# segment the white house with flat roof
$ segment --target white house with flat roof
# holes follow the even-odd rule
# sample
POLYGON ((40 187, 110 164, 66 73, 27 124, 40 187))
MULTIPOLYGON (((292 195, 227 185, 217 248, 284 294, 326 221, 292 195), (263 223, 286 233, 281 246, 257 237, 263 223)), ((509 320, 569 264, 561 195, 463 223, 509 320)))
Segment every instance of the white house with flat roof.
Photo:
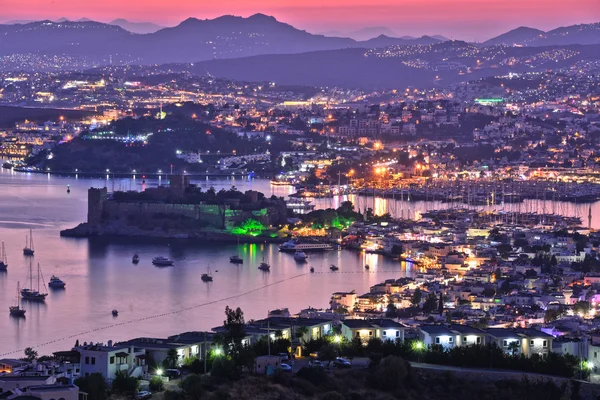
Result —
POLYGON ((447 349, 449 348, 453 348, 456 344, 455 340, 457 335, 454 331, 450 330, 448 327, 440 325, 423 325, 419 327, 419 335, 425 346, 441 345, 443 347, 447 349))
POLYGON ((145 359, 146 355, 143 349, 136 349, 132 346, 114 345, 109 341, 108 346, 100 343, 92 344, 84 344, 83 346, 75 347, 74 350, 80 353, 81 376, 85 377, 95 373, 101 373, 107 380, 112 380, 118 371, 125 371, 130 376, 141 376, 145 367, 145 359))

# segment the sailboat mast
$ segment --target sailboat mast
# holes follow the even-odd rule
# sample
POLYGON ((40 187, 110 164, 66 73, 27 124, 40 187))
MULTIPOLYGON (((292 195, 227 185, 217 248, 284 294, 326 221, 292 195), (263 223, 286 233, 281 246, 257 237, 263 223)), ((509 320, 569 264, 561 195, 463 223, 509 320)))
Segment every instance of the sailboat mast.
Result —
POLYGON ((38 262, 37 267, 38 267, 37 276, 37 288, 38 294, 40 291, 40 265, 38 262))
POLYGON ((30 282, 30 288, 32 291, 33 287, 32 280, 33 276, 32 271, 32 264, 30 260, 29 270, 30 282))

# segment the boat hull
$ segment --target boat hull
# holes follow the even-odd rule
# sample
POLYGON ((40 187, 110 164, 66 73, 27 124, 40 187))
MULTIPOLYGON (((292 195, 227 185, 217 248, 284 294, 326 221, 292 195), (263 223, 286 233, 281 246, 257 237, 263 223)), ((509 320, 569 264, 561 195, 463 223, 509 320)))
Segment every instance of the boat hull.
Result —
POLYGON ((309 252, 320 252, 333 250, 333 247, 329 245, 324 245, 326 246, 315 248, 299 248, 297 247, 293 248, 283 247, 279 246, 279 251, 289 253, 294 253, 298 251, 302 251, 306 253, 309 252))

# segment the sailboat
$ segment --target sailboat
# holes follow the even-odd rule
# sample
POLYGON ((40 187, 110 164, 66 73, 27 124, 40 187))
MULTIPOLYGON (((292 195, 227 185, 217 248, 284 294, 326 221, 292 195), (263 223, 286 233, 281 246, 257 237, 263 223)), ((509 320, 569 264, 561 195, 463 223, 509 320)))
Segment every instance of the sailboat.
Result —
POLYGON ((30 229, 30 231, 29 238, 26 234, 26 241, 25 246, 23 249, 23 254, 27 256, 32 256, 34 255, 33 238, 32 233, 32 229, 30 229))
MULTIPOLYGON (((241 264, 243 263, 243 259, 238 255, 237 254, 230 257, 230 262, 236 264, 241 264)), ((237 237, 237 245, 236 249, 240 248, 239 247, 239 234, 237 237)))
POLYGON ((4 242, 2 242, 0 257, 0 271, 6 271, 8 266, 7 261, 7 259, 5 249, 4 242))
POLYGON ((26 310, 22 308, 21 308, 20 304, 19 287, 19 281, 17 284, 17 296, 16 301, 17 305, 9 306, 9 311, 11 316, 18 317, 25 317, 25 314, 26 310))
POLYGON ((48 294, 45 290, 45 284, 41 275, 41 268, 38 262, 37 281, 37 290, 34 290, 33 285, 33 275, 32 264, 30 261, 29 270, 29 281, 30 283, 29 288, 23 288, 20 292, 23 299, 29 300, 40 301, 44 301, 48 294), (40 292, 40 280, 44 287, 44 292, 40 292))

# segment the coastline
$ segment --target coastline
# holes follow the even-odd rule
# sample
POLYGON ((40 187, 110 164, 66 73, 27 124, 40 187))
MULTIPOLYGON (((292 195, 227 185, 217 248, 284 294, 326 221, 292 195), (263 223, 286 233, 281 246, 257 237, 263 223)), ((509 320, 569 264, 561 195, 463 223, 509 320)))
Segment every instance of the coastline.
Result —
POLYGON ((236 243, 238 242, 242 243, 284 243, 288 238, 264 236, 238 236, 225 231, 213 229, 200 229, 192 231, 185 231, 179 230, 165 231, 161 229, 147 230, 143 230, 135 227, 127 226, 108 225, 100 226, 93 226, 86 222, 84 222, 73 228, 65 229, 60 231, 60 237, 77 238, 106 237, 112 237, 116 238, 121 237, 163 239, 192 240, 196 240, 200 239, 204 241, 236 243))

